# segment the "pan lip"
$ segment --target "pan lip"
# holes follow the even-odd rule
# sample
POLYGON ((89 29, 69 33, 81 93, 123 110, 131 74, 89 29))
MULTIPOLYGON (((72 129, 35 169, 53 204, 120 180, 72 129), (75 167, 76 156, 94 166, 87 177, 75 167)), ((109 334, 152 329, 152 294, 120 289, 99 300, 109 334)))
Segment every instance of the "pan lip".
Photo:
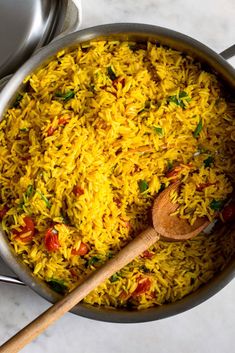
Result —
MULTIPOLYGON (((195 39, 181 33, 162 27, 138 23, 117 23, 96 26, 77 31, 53 42, 40 50, 18 69, 0 93, 0 116, 4 115, 5 108, 10 104, 12 99, 21 85, 26 76, 41 65, 58 51, 66 47, 91 40, 95 40, 101 36, 128 34, 140 34, 144 36, 162 36, 166 38, 179 41, 179 42, 199 50, 202 55, 209 60, 217 62, 219 66, 227 72, 227 76, 231 75, 231 83, 235 86, 235 69, 224 59, 218 54, 208 47, 195 39)), ((98 308, 85 304, 80 304, 70 311, 83 317, 100 321, 119 323, 139 323, 157 320, 169 317, 186 311, 202 303, 218 292, 228 284, 235 276, 235 261, 231 261, 224 270, 196 291, 177 302, 147 309, 130 311, 129 310, 98 308)), ((9 267, 18 275, 21 280, 42 297, 53 303, 61 297, 55 294, 44 282, 36 278, 31 271, 20 259, 14 252, 5 233, 0 229, 0 255, 9 267)))
POLYGON ((131 34, 157 37, 159 36, 164 38, 164 41, 174 41, 185 45, 192 49, 193 47, 201 56, 201 60, 205 60, 212 69, 216 61, 221 71, 219 74, 224 73, 226 76, 226 80, 235 90, 235 69, 220 55, 206 45, 195 39, 179 32, 163 27, 153 25, 138 23, 115 23, 113 24, 107 24, 91 27, 76 31, 54 41, 38 50, 38 52, 28 59, 12 76, 9 81, 2 90, 0 94, 0 118, 4 113, 5 108, 10 104, 12 98, 21 85, 23 81, 32 71, 36 69, 47 60, 60 50, 67 48, 80 43, 98 39, 100 36, 105 37, 111 35, 131 34))

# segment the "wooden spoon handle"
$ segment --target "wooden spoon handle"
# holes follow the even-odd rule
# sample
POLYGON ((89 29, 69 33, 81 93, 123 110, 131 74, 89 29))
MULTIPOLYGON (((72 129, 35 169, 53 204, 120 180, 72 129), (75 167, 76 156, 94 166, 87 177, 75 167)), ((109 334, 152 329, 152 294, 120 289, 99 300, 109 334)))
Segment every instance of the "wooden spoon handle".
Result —
POLYGON ((54 322, 71 309, 89 293, 105 280, 129 263, 136 257, 152 245, 159 240, 159 236, 154 229, 149 227, 121 250, 115 257, 111 259, 101 267, 90 275, 84 282, 52 306, 19 332, 0 347, 0 353, 13 353, 17 352, 34 339, 54 322))

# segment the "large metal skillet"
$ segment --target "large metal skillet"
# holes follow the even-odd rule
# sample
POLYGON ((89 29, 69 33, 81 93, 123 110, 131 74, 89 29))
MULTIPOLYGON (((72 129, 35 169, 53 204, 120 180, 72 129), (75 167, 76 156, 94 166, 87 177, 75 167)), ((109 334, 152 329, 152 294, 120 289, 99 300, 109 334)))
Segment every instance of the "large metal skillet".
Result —
MULTIPOLYGON (((25 77, 41 65, 46 62, 59 50, 66 47, 73 47, 82 42, 86 42, 92 40, 107 39, 130 40, 139 42, 148 41, 157 42, 181 51, 192 56, 206 67, 206 69, 217 74, 220 79, 231 94, 235 93, 235 71, 231 65, 225 60, 235 55, 235 45, 226 50, 222 53, 218 54, 203 44, 189 37, 177 32, 168 29, 150 25, 133 24, 111 24, 94 27, 79 31, 68 35, 53 42, 42 49, 38 53, 32 57, 13 75, 0 94, 0 117, 2 118, 6 110, 15 98, 19 89, 22 89, 22 83, 25 77)), ((80 304, 72 310, 74 313, 79 315, 97 320, 113 322, 128 323, 133 322, 142 322, 160 319, 174 315, 190 309, 211 297, 229 283, 235 275, 235 256, 223 271, 217 274, 213 279, 193 293, 177 302, 139 311, 135 310, 117 310, 110 308, 96 307, 84 304, 80 304)), ((59 296, 54 292, 43 282, 36 278, 15 253, 9 244, 8 239, 2 230, 0 232, 0 255, 6 263, 16 274, 19 279, 18 283, 22 282, 30 287, 40 295, 51 302, 55 302, 59 296)), ((8 282, 12 280, 9 277, 4 279, 8 282)), ((226 228, 226 232, 235 231, 226 228)))

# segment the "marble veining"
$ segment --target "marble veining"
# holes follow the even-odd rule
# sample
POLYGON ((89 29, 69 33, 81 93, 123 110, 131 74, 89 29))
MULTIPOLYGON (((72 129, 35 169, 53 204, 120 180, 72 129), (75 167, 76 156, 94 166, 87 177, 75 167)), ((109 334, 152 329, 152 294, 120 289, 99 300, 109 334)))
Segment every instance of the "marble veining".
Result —
MULTIPOLYGON (((32 343, 23 349, 22 353, 39 353, 43 352, 60 353, 137 353, 230 353, 234 351, 235 307, 234 303, 235 281, 234 281, 208 301, 184 313, 168 319, 142 324, 113 324, 98 322, 79 317, 69 313, 51 327, 32 343)), ((216 51, 220 52, 235 42, 235 28, 234 24, 235 12, 235 0, 139 0, 84 0, 82 4, 83 10, 83 28, 105 23, 122 22, 138 22, 158 25, 176 30, 193 37, 204 43, 216 51)), ((30 289, 25 287, 0 283, 0 344, 33 319, 50 305, 30 289)), ((11 273, 0 262, 0 273, 11 273)), ((235 67, 235 58, 230 61, 235 67)))

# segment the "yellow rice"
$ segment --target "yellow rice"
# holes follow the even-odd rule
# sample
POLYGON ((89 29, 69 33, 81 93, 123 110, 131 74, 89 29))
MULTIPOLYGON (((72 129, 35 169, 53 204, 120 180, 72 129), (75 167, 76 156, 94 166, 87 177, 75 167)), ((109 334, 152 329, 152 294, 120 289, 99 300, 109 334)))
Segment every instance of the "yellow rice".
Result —
MULTIPOLYGON (((193 223, 197 216, 207 216, 212 222, 218 211, 211 206, 214 201, 226 202, 233 189, 235 162, 234 156, 235 136, 234 104, 226 98, 216 76, 203 70, 199 63, 177 51, 150 43, 141 50, 135 43, 98 41, 79 46, 74 49, 61 51, 48 63, 25 79, 26 90, 21 100, 8 110, 0 125, 0 209, 7 205, 8 211, 1 222, 15 250, 30 267, 35 275, 48 282, 57 281, 69 290, 73 288, 147 226, 149 222, 148 216, 154 197, 172 182, 170 174, 175 167, 179 167, 178 177, 183 181, 180 194, 171 196, 181 205, 176 213, 193 223), (37 232, 31 242, 25 242, 15 238, 14 231, 22 228, 26 214, 33 218, 37 232), (45 233, 52 224, 58 234, 60 245, 58 251, 50 252, 45 246, 45 233), (72 249, 79 249, 81 241, 89 246, 89 252, 84 256, 72 255, 72 249), (65 101, 59 96, 74 91, 74 97, 65 101), (77 197, 73 191, 76 184, 85 192, 77 197), (197 190, 198 185, 208 183, 208 187, 197 190), (60 124, 61 118, 65 120, 66 124, 60 124)), ((84 298, 86 303, 117 307, 136 307, 140 309, 176 301, 195 290, 223 269, 233 255, 235 247, 234 240, 231 236, 201 234, 193 240, 180 243, 169 243, 160 241, 151 248, 146 256, 140 256, 84 298), (150 284, 145 292, 137 293, 140 285, 148 278, 150 284)))

